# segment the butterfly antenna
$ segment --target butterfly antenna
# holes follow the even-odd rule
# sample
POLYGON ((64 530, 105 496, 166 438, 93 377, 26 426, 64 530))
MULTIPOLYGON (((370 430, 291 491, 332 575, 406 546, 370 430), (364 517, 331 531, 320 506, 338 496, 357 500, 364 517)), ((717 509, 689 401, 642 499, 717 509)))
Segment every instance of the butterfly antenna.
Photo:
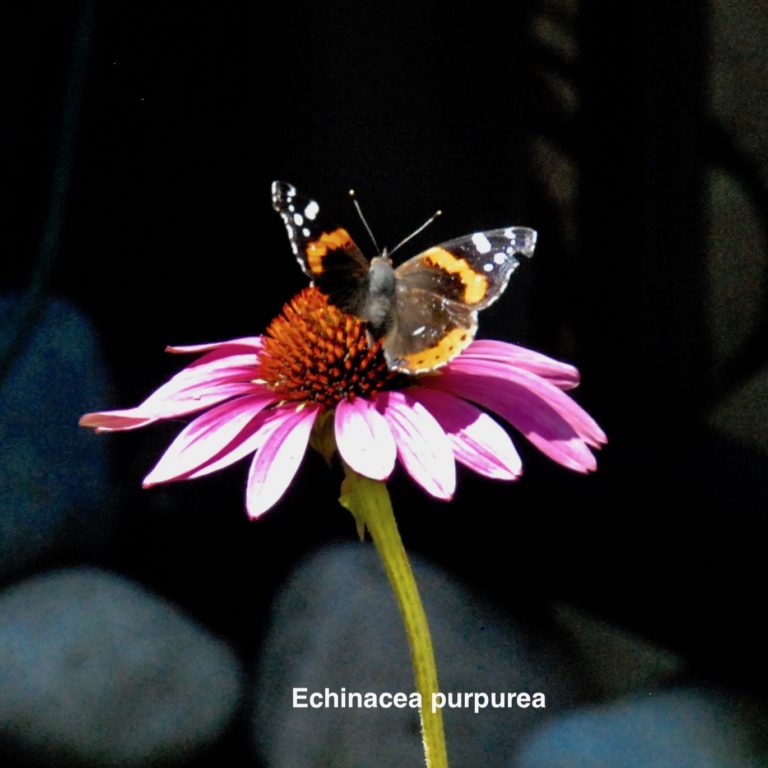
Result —
POLYGON ((375 238, 369 225, 363 214, 360 206, 357 200, 354 189, 350 189, 349 194, 355 207, 359 217, 363 224, 375 248, 377 253, 381 253, 375 238))
POLYGON ((442 215, 442 210, 437 210, 431 217, 394 247, 389 253, 390 256, 401 247, 419 234, 434 222, 438 217, 442 215))

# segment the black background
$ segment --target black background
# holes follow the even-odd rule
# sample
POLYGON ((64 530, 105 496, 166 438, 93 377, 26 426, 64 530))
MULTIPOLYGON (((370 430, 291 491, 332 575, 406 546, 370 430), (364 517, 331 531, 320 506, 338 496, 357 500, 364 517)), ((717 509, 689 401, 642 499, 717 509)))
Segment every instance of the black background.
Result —
MULTIPOLYGON (((23 13, 3 12, 4 89, 0 141, 0 239, 5 289, 67 296, 93 319, 115 384, 113 402, 93 404, 93 410, 137 404, 182 363, 163 354, 166 343, 196 343, 258 333, 304 283, 268 194, 271 180, 285 178, 318 199, 331 221, 342 223, 366 244, 345 192, 354 186, 379 241, 393 245, 439 207, 445 214, 412 249, 477 230, 522 223, 539 229, 540 247, 496 305, 482 316, 480 336, 512 340, 579 365, 584 382, 575 394, 610 437, 594 476, 577 476, 541 457, 518 435, 526 473, 517 484, 492 483, 462 471, 453 503, 433 502, 398 471, 390 486, 406 546, 434 558, 515 610, 566 599, 682 654, 700 674, 745 688, 764 690, 766 632, 760 622, 767 494, 765 457, 709 430, 706 413, 764 360, 764 336, 753 339, 734 359, 715 366, 705 321, 705 172, 717 161, 750 172, 706 113, 708 60, 706 5, 584 3, 578 15, 552 10, 580 43, 573 62, 542 45, 531 33, 536 4, 348 2, 321 3, 114 2, 28 5, 23 13), (543 137, 571 159, 579 178, 571 237, 532 162, 534 141, 543 137), (562 111, 541 74, 549 70, 572 82, 580 98, 575 116, 562 111)), ((287 496, 260 521, 248 522, 244 510, 244 465, 203 480, 141 491, 139 483, 179 427, 171 424, 110 439, 118 478, 112 503, 123 508, 117 540, 96 559, 168 595, 249 655, 255 655, 273 591, 299 557, 327 541, 354 539, 352 519, 335 503, 340 478, 310 454, 287 496)))

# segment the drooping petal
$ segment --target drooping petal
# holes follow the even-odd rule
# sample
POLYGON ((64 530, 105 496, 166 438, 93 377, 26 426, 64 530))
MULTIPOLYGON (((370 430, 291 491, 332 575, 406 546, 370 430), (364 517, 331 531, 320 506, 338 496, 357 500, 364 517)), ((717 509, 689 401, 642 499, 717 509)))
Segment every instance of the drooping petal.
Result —
POLYGON ((220 359, 210 360, 206 363, 197 361, 181 371, 160 387, 138 406, 131 408, 85 414, 80 421, 81 426, 95 427, 99 431, 113 431, 135 429, 163 419, 181 417, 215 405, 238 395, 267 393, 269 389, 252 380, 256 374, 255 362, 256 358, 253 354, 232 356, 226 361, 220 359))
POLYGON ((275 504, 282 496, 295 475, 306 451, 311 431, 319 410, 313 407, 295 409, 284 407, 277 410, 273 422, 274 429, 254 457, 247 480, 246 507, 251 518, 256 518, 275 504))
POLYGON ((177 391, 174 398, 147 400, 133 408, 83 414, 79 422, 80 426, 96 428, 96 432, 125 431, 140 428, 160 420, 189 415, 233 397, 258 391, 258 387, 249 382, 227 382, 219 384, 210 382, 203 385, 188 388, 184 391, 177 391))
POLYGON ((579 472, 588 472, 596 469, 596 461, 587 444, 597 447, 605 441, 605 436, 595 422, 569 397, 543 379, 521 371, 503 378, 498 376, 486 376, 458 371, 448 371, 443 375, 425 380, 425 384, 471 400, 497 413, 512 424, 543 453, 562 465, 579 472))
POLYGON ((242 434, 260 412, 274 400, 273 393, 262 393, 255 395, 247 395, 225 403, 209 410, 192 421, 174 440, 143 482, 145 488, 161 483, 186 478, 214 460, 220 463, 228 458, 233 449, 243 442, 242 434))
POLYGON ((593 447, 598 448, 608 441, 604 432, 590 415, 570 397, 550 382, 525 370, 507 370, 502 376, 494 368, 489 368, 480 376, 481 368, 475 371, 478 379, 489 378, 493 380, 501 397, 514 403, 518 392, 523 391, 531 392, 545 402, 572 426, 576 432, 585 442, 593 447), (503 397, 505 386, 514 386, 508 398, 503 397))
POLYGON ((565 390, 572 389, 579 385, 580 377, 579 371, 573 366, 520 346, 496 340, 476 340, 459 356, 450 362, 446 369, 464 370, 471 373, 477 371, 479 363, 489 364, 503 376, 509 369, 524 370, 546 379, 559 388, 565 390))
POLYGON ((125 431, 141 428, 157 420, 144 415, 137 407, 136 409, 129 409, 87 413, 79 419, 79 426, 93 428, 98 432, 125 431))
POLYGON ((351 401, 347 399, 341 400, 335 408, 334 425, 337 447, 341 457, 355 472, 375 480, 386 480, 393 471, 397 452, 394 438, 385 418, 377 411, 371 402, 363 398, 356 398, 351 401))
POLYGON ((395 439, 398 457, 406 470, 416 482, 432 495, 441 499, 450 499, 455 491, 456 477, 455 461, 451 444, 441 426, 423 405, 407 394, 399 391, 380 392, 376 401, 377 408, 382 411, 395 439))
POLYGON ((489 416, 469 403, 440 390, 416 387, 408 390, 409 394, 424 405, 436 419, 450 440, 456 460, 478 473, 493 479, 514 480, 522 474, 522 462, 509 436, 502 427, 489 416))
POLYGON ((575 428, 577 432, 588 445, 598 449, 608 441, 604 432, 592 417, 573 399, 548 381, 527 371, 520 370, 509 377, 550 404, 559 414, 575 428))

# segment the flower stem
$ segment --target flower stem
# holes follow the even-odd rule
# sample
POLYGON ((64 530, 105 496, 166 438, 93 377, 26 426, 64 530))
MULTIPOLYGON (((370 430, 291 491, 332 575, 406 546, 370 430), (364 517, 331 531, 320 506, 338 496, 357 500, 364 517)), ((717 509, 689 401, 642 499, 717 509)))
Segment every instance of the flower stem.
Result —
POLYGON ((447 768, 447 756, 441 710, 432 711, 432 695, 439 691, 434 653, 427 620, 410 564, 397 527, 389 495, 385 484, 362 476, 345 466, 345 478, 342 484, 340 503, 354 515, 360 535, 367 528, 380 556, 400 609, 410 646, 416 686, 421 698, 420 716, 423 743, 427 768, 447 768))

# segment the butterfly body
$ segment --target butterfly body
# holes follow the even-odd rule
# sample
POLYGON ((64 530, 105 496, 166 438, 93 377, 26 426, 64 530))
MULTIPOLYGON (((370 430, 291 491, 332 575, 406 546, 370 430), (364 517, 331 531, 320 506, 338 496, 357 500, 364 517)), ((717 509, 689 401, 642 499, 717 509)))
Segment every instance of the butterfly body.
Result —
POLYGON ((300 195, 292 185, 277 181, 272 184, 273 205, 285 223, 292 249, 303 270, 332 304, 364 321, 373 337, 382 339, 382 348, 390 369, 410 374, 425 373, 444 365, 471 342, 477 330, 477 312, 492 304, 505 289, 512 273, 519 264, 517 255, 532 256, 536 241, 536 231, 523 227, 511 227, 472 234, 432 247, 394 268, 386 250, 368 261, 344 228, 323 229, 318 225, 319 207, 315 201, 300 195))
POLYGON ((381 255, 373 258, 370 263, 368 274, 368 286, 365 300, 358 316, 366 322, 372 335, 377 338, 385 335, 389 329, 393 320, 394 300, 396 289, 396 275, 391 261, 385 251, 381 255))

